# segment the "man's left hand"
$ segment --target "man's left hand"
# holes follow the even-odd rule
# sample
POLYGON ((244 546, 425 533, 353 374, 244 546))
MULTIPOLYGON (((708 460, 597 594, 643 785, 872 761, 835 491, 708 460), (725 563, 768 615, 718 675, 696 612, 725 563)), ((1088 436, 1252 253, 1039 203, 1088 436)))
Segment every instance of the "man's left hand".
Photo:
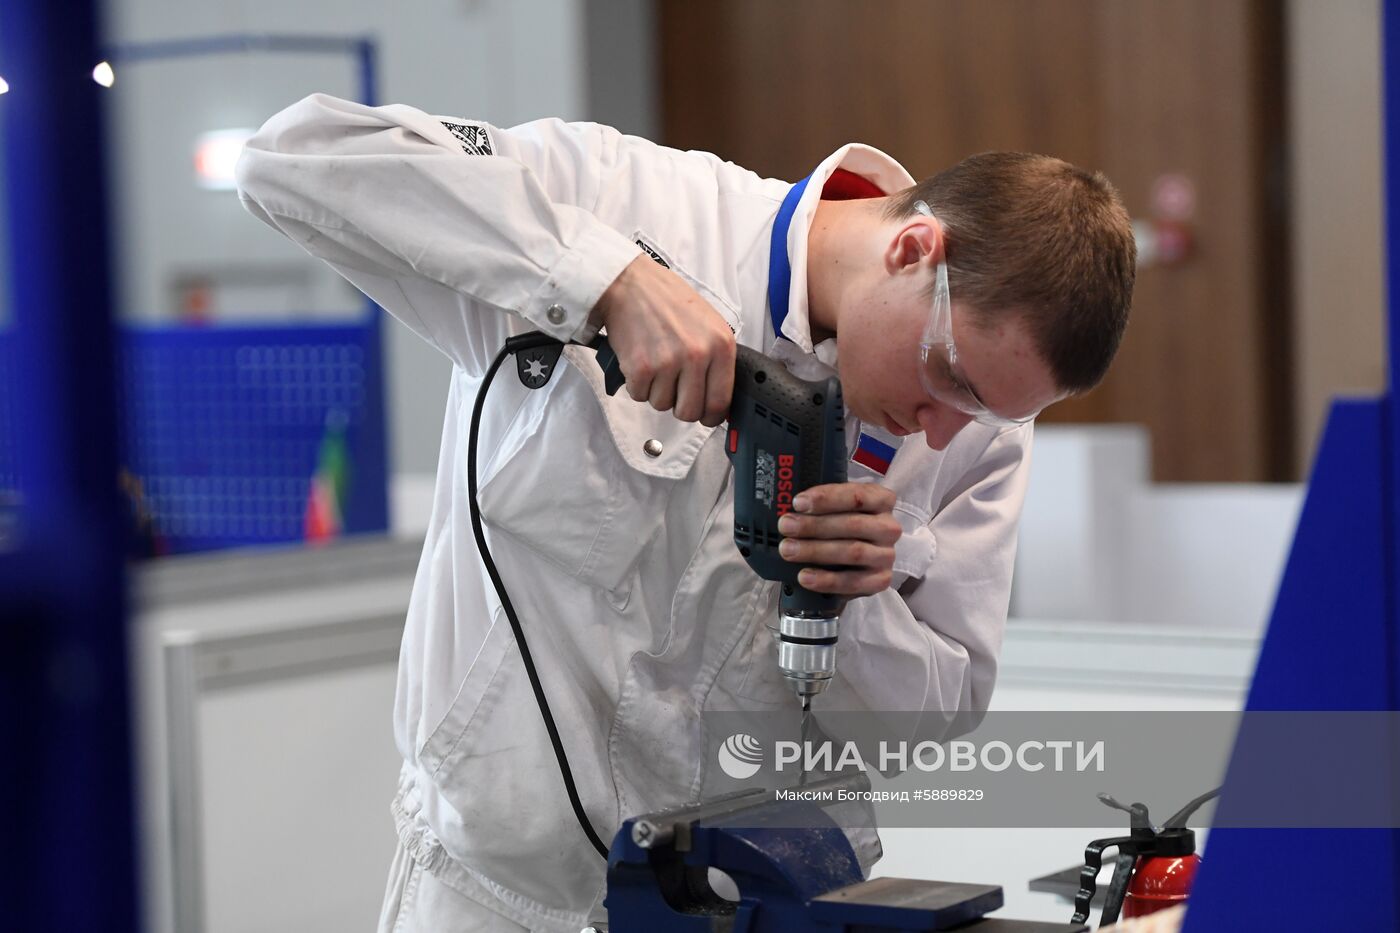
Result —
POLYGON ((823 565, 839 569, 823 569, 819 566, 805 567, 798 578, 801 585, 811 591, 854 597, 872 595, 890 587, 896 543, 903 529, 891 513, 896 499, 894 492, 872 483, 848 483, 813 486, 796 497, 793 510, 779 520, 779 530, 784 536, 779 552, 786 560, 806 565, 823 565))

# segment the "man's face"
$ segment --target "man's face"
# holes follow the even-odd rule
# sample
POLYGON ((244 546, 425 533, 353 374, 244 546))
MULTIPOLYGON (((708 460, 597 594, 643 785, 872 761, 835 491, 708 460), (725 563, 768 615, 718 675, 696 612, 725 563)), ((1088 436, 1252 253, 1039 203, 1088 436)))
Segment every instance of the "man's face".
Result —
MULTIPOLYGON (((928 447, 942 451, 972 417, 928 395, 920 379, 920 342, 928 315, 928 301, 915 279, 889 281, 843 321, 837 336, 840 374, 847 408, 855 417, 901 436, 923 431, 928 447)), ((1063 397, 1018 313, 998 314, 989 330, 973 325, 971 311, 954 301, 952 321, 953 335, 958 351, 958 373, 990 411, 1007 418, 1027 417, 1063 397)))

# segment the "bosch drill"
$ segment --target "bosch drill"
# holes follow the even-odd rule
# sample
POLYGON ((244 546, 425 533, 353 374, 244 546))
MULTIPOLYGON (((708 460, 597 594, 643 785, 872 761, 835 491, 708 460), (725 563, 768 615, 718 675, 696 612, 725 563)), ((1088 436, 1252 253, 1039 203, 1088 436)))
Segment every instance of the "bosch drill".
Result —
MULTIPOLYGON (((750 348, 738 346, 725 449, 734 469, 734 538, 741 555, 761 578, 782 583, 778 617, 769 627, 776 641, 779 668, 801 701, 804 714, 809 711, 811 699, 825 690, 834 674, 840 614, 847 600, 843 597, 812 592, 798 585, 800 566, 779 556, 778 518, 792 510, 795 495, 813 486, 847 481, 843 399, 840 382, 835 376, 810 383, 791 374, 783 365, 750 348)), ((593 340, 609 396, 616 393, 625 381, 605 336, 593 340)))
MULTIPOLYGON (((811 486, 846 481, 844 409, 839 381, 833 378, 811 383, 797 378, 776 362, 742 346, 738 348, 726 446, 735 474, 735 541, 742 555, 762 578, 782 583, 779 618, 769 627, 776 639, 780 669, 802 702, 804 743, 807 737, 811 698, 825 690, 834 674, 839 617, 846 598, 809 592, 796 582, 801 568, 779 556, 778 518, 792 509, 794 497, 811 486)), ((582 830, 602 858, 610 852, 587 817, 524 632, 489 551, 477 498, 477 453, 481 413, 491 382, 506 358, 514 355, 518 378, 528 389, 540 389, 549 382, 564 348, 561 342, 539 331, 508 337, 486 372, 474 402, 468 441, 468 483, 473 534, 510 626, 554 752, 569 801, 582 830)), ((608 394, 613 396, 625 381, 607 338, 600 335, 589 344, 597 351, 608 394)))

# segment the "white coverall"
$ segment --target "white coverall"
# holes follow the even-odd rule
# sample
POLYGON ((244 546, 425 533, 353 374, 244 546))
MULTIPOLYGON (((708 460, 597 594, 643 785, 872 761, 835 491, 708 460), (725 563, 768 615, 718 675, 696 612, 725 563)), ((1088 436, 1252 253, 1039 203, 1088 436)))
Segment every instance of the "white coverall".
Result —
MULTIPOLYGON (((396 106, 374 108, 315 94, 271 118, 248 144, 237 170, 242 200, 250 211, 332 267, 454 362, 433 509, 403 638, 394 722, 404 768, 394 808, 403 850, 419 868, 410 887, 431 881, 532 929, 573 932, 601 913, 605 866, 576 825, 519 654, 475 545, 469 521, 466 447, 471 406, 485 370, 508 335, 539 329, 562 339, 591 336, 588 314, 607 286, 644 249, 691 284, 729 322, 741 344, 763 350, 807 379, 834 372, 836 341, 811 345, 806 298, 807 233, 825 181, 841 167, 889 193, 914 183, 905 170, 877 149, 848 144, 821 162, 796 209, 786 241, 792 267, 789 312, 775 336, 767 307, 770 232, 789 183, 763 178, 707 153, 671 150, 599 125, 543 120, 505 129, 396 106)), ((701 710, 788 708, 797 701, 778 671, 766 624, 776 613, 777 591, 746 566, 732 539, 732 494, 723 431, 677 420, 621 393, 608 398, 591 350, 573 346, 545 389, 525 390, 508 363, 493 384, 480 431, 480 497, 490 548, 526 631, 592 825, 606 841, 626 817, 692 800, 703 778, 701 710)), ((932 711, 986 709, 1003 634, 1032 428, 995 429, 972 422, 941 453, 910 437, 883 478, 852 462, 851 478, 877 478, 899 496, 894 514, 903 527, 890 590, 851 602, 842 618, 837 677, 815 708, 932 711)), ((458 929, 446 916, 398 920, 403 929, 458 929)), ((860 855, 867 868, 879 854, 874 843, 860 855)))

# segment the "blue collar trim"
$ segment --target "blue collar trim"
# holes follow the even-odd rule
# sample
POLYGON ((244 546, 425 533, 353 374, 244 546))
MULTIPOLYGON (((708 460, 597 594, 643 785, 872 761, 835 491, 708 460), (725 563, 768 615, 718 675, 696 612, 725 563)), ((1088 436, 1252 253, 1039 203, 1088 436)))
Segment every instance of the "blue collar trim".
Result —
POLYGON ((788 313, 792 271, 787 245, 788 233, 793 215, 811 176, 808 176, 792 186, 783 201, 774 221, 770 245, 770 265, 768 295, 770 312, 776 337, 783 337, 782 325, 788 313))

